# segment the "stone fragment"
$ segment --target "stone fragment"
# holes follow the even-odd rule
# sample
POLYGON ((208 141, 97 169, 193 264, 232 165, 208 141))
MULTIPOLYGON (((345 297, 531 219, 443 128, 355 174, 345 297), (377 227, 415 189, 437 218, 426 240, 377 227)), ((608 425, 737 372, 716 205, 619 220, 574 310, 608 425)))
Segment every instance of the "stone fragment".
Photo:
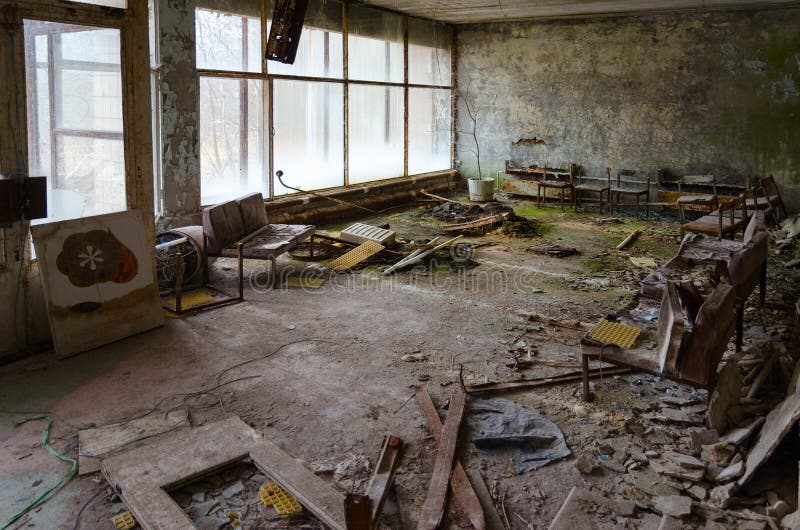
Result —
POLYGON ((703 469, 688 469, 668 460, 664 461, 652 460, 649 463, 651 468, 659 474, 674 477, 683 480, 688 480, 693 482, 697 482, 703 479, 705 472, 703 469))
POLYGON ((692 456, 681 453, 669 453, 667 456, 671 461, 683 467, 690 469, 706 469, 706 464, 700 460, 692 456))
POLYGON ((599 467, 596 460, 591 456, 587 454, 582 454, 575 460, 574 466, 581 474, 586 475, 592 474, 599 467))
POLYGON ((243 492, 245 488, 241 480, 237 482, 228 487, 223 490, 223 496, 226 500, 243 492))
POLYGON ((705 499, 708 493, 707 489, 699 484, 695 484, 687 489, 687 492, 693 497, 701 501, 705 499))
POLYGON ((731 482, 731 483, 713 488, 709 493, 709 504, 713 507, 725 509, 729 507, 732 498, 738 486, 736 482, 731 482))
POLYGON ((659 457, 659 453, 655 451, 649 450, 644 452, 644 456, 648 458, 655 458, 659 457))
POLYGON ((792 512, 792 508, 786 501, 780 500, 768 508, 767 515, 779 519, 781 519, 787 515, 792 512))
POLYGON ((702 450, 702 445, 711 445, 718 442, 720 439, 717 431, 713 429, 694 429, 690 431, 692 449, 698 453, 702 450))
POLYGON ((659 445, 665 445, 674 443, 674 438, 672 434, 665 430, 657 427, 653 427, 645 431, 645 437, 648 442, 652 444, 659 445))
POLYGON ((613 509, 616 514, 623 517, 633 517, 635 513, 636 509, 636 504, 631 501, 619 501, 613 505, 613 509))
POLYGON ((672 495, 668 496, 658 496, 653 499, 654 507, 655 510, 663 515, 678 518, 691 514, 692 508, 692 499, 689 497, 681 495, 672 495))
POLYGON ((715 444, 702 446, 701 454, 701 458, 706 461, 723 466, 726 466, 730 461, 734 453, 734 447, 726 442, 719 442, 715 444))

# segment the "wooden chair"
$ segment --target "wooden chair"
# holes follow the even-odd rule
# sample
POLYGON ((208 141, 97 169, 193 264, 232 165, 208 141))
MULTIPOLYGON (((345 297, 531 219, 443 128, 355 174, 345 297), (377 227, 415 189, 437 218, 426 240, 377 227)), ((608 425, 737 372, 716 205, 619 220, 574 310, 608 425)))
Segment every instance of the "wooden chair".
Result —
POLYGON ((640 282, 642 295, 654 299, 661 297, 667 284, 673 282, 680 288, 688 283, 685 278, 691 275, 692 271, 705 266, 715 266, 714 271, 709 277, 713 283, 728 282, 736 291, 736 348, 738 352, 742 349, 744 305, 758 285, 762 310, 766 303, 767 258, 769 237, 764 222, 762 211, 752 215, 746 228, 742 242, 715 239, 702 234, 686 234, 676 255, 656 271, 648 275, 640 282))
POLYGON ((647 208, 647 214, 649 214, 650 173, 636 170, 620 169, 617 173, 616 184, 610 187, 610 200, 611 202, 610 213, 614 212, 618 206, 634 206, 636 218, 639 219, 640 204, 641 198, 644 197, 647 208), (646 177, 644 182, 633 181, 629 178, 641 176, 643 173, 646 177), (620 202, 620 197, 633 197, 633 202, 620 202), (622 177, 629 177, 624 183, 623 184, 622 177))
POLYGON ((573 201, 573 208, 576 212, 579 204, 597 204, 601 213, 602 213, 606 205, 610 205, 611 173, 611 168, 605 168, 606 182, 604 183, 597 178, 592 179, 591 183, 584 183, 584 176, 580 175, 577 178, 577 182, 574 186, 573 201), (580 197, 580 192, 597 194, 596 200, 593 198, 580 197))
POLYGON ((677 200, 678 205, 693 205, 697 207, 703 208, 708 212, 713 211, 717 204, 718 198, 715 175, 710 174, 704 175, 691 175, 682 177, 677 181, 679 198, 677 200), (684 195, 685 191, 684 186, 710 186, 712 190, 712 194, 703 194, 691 193, 684 195))
POLYGON ((558 192, 562 211, 564 210, 565 197, 571 203, 573 199, 574 189, 574 165, 570 165, 568 180, 559 179, 555 173, 549 172, 545 166, 542 179, 538 184, 537 197, 537 207, 541 206, 542 199, 546 197, 547 189, 553 189, 558 192))
POLYGON ((755 209, 764 210, 773 220, 777 225, 781 220, 786 218, 788 214, 784 204, 778 187, 773 176, 771 175, 767 177, 760 179, 759 184, 754 190, 754 197, 755 209))
POLYGON ((716 235, 718 239, 728 238, 732 239, 738 230, 743 229, 749 219, 748 214, 745 193, 729 201, 721 203, 715 195, 710 202, 703 203, 711 207, 713 212, 693 221, 686 221, 685 209, 688 204, 678 201, 680 225, 680 233, 681 237, 687 232, 691 232, 716 235), (736 215, 738 209, 740 214, 736 215))
POLYGON ((590 400, 589 383, 589 361, 593 360, 642 371, 699 388, 712 390, 716 383, 716 369, 734 331, 735 311, 735 289, 726 283, 720 283, 699 306, 685 312, 685 308, 698 303, 693 300, 685 300, 671 282, 664 290, 657 323, 640 322, 626 316, 619 317, 622 322, 640 328, 641 332, 639 339, 630 350, 624 350, 616 346, 598 344, 586 337, 582 340, 581 349, 584 400, 590 400), (656 348, 648 347, 655 340, 656 348))

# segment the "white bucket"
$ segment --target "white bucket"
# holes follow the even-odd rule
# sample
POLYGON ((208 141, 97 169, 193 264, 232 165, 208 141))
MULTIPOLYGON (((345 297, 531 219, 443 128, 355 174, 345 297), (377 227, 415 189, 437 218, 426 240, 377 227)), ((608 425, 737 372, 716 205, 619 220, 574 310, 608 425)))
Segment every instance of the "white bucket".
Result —
POLYGON ((495 182, 494 179, 488 178, 468 178, 469 200, 475 202, 490 202, 493 198, 495 182))

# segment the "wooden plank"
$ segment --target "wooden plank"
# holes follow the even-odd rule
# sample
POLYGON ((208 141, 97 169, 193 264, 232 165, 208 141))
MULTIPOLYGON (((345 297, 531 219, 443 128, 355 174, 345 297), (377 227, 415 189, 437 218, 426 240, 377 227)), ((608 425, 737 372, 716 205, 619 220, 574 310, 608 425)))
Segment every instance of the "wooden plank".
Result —
POLYGON ((345 530, 344 496, 304 467, 292 457, 261 436, 238 417, 232 417, 191 430, 180 431, 167 438, 103 460, 100 469, 144 529, 192 529, 196 527, 168 494, 166 490, 175 488, 248 458, 262 471, 269 476, 280 486, 294 495, 301 504, 333 530, 345 530))
MULTIPOLYGON (((578 381, 582 379, 582 372, 570 372, 564 374, 545 378, 531 379, 492 383, 485 383, 467 386, 464 387, 465 392, 469 394, 492 391, 522 389, 523 388, 532 388, 570 382, 578 381)), ((618 375, 629 373, 634 370, 626 367, 609 367, 607 368, 598 368, 589 371, 589 378, 618 375)), ((602 360, 607 363, 607 358, 602 360)))
MULTIPOLYGON (((483 530, 486 526, 485 516, 479 499, 471 484, 463 466, 460 461, 456 459, 450 482, 450 486, 456 505, 467 517, 476 530, 483 530)), ((442 424, 433 402, 426 389, 418 385, 415 389, 417 401, 438 444, 441 438, 442 424)))
POLYGON ((447 497, 448 484, 452 473, 461 422, 465 412, 466 395, 461 388, 457 387, 452 397, 447 417, 443 426, 436 460, 426 500, 423 506, 422 514, 418 526, 418 530, 434 530, 438 528, 443 520, 447 497))
POLYGON ((183 410, 177 410, 169 413, 165 416, 160 414, 136 419, 125 423, 79 430, 79 476, 100 471, 100 460, 104 457, 122 449, 133 442, 189 426, 186 414, 183 410))
POLYGON ((476 471, 469 471, 469 478, 485 515, 485 526, 486 530, 506 530, 505 526, 501 518, 494 501, 487 487, 481 474, 476 471))

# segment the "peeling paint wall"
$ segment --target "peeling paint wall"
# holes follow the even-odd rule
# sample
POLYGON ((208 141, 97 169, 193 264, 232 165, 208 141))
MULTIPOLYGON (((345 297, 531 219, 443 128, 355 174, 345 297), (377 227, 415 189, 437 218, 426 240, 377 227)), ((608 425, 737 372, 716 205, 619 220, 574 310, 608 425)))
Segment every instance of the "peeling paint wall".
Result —
MULTIPOLYGON (((598 174, 605 166, 655 170, 663 167, 676 175, 711 171, 724 181, 743 184, 745 175, 775 174, 791 207, 800 208, 800 8, 729 13, 683 14, 599 19, 526 22, 461 26, 458 32, 459 89, 463 97, 476 104, 483 176, 494 176, 507 159, 562 167, 570 162, 583 165, 588 174, 598 174), (535 137, 544 139, 548 145, 512 147, 514 140, 535 137)), ((474 148, 470 135, 459 132, 458 151, 462 175, 476 175, 474 148)), ((458 116, 458 131, 468 131, 472 125, 461 101, 458 116)))
POLYGON ((161 122, 162 162, 162 174, 164 205, 163 212, 167 224, 181 223, 173 218, 187 217, 200 212, 200 182, 198 136, 198 77, 195 64, 195 0, 159 0, 159 22, 161 122))

